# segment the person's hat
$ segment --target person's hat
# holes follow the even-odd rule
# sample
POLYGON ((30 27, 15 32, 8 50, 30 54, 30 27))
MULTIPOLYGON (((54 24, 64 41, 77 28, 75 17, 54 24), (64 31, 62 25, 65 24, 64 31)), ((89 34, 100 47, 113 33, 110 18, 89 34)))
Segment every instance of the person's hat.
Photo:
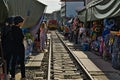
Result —
POLYGON ((14 19, 14 24, 16 24, 20 23, 24 21, 23 17, 19 16, 16 16, 14 19))

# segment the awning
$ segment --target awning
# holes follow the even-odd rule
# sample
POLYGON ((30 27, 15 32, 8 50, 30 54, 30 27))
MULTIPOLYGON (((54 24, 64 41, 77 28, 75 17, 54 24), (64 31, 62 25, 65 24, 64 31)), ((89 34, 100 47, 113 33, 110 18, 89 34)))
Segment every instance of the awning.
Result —
POLYGON ((94 8, 93 6, 93 10, 92 10, 95 18, 100 19, 107 18, 111 17, 120 16, 120 0, 103 0, 103 2, 101 2, 98 6, 97 4, 94 8))
POLYGON ((36 24, 39 20, 42 15, 43 15, 44 11, 45 11, 46 5, 43 4, 36 0, 4 0, 6 3, 8 7, 8 16, 13 16, 20 15, 24 18, 26 19, 24 26, 25 28, 29 28, 35 25, 36 25, 36 24))
POLYGON ((84 9, 80 11, 79 10, 78 17, 80 20, 80 21, 85 22, 86 10, 87 9, 84 9))
MULTIPOLYGON (((87 21, 100 20, 101 19, 113 17, 120 16, 120 0, 101 0, 103 1, 97 4, 89 3, 89 6, 87 6, 87 16, 87 21)), ((85 18, 85 14, 84 14, 86 11, 86 10, 84 10, 78 13, 78 14, 82 21, 83 20, 85 20, 82 18, 85 18)))

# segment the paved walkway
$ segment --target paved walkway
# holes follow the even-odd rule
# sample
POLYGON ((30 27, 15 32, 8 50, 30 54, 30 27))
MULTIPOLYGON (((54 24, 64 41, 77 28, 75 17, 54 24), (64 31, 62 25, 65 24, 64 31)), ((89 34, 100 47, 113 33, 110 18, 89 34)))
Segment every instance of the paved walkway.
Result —
MULTIPOLYGON (((25 67, 27 68, 33 67, 37 68, 35 67, 40 67, 41 66, 41 62, 44 56, 44 53, 37 53, 39 54, 28 56, 31 58, 27 61, 29 62, 26 62, 25 67)), ((21 75, 20 71, 19 73, 17 73, 15 77, 17 79, 15 80, 20 80, 21 76, 21 75)))
POLYGON ((79 51, 74 51, 74 53, 80 60, 88 70, 89 71, 102 71, 100 70, 105 71, 115 71, 120 72, 120 71, 117 70, 112 67, 112 64, 104 60, 99 56, 95 55, 95 54, 88 51, 89 52, 85 51, 87 52, 79 51))
MULTIPOLYGON (((120 71, 113 68, 111 63, 107 61, 105 61, 105 60, 101 58, 101 56, 96 55, 96 54, 89 51, 85 51, 75 50, 73 52, 75 55, 87 70, 89 72, 98 72, 99 74, 99 72, 103 74, 107 74, 105 73, 109 74, 108 73, 110 74, 105 76, 107 76, 106 79, 107 80, 120 80, 120 71), (112 74, 112 78, 111 76, 112 74)), ((75 46, 73 43, 68 42, 67 44, 66 42, 67 45, 72 46, 74 45, 75 46)), ((98 79, 101 80, 102 80, 102 79, 98 79)), ((106 78, 102 78, 104 79, 106 78)))
MULTIPOLYGON (((105 61, 105 60, 101 58, 101 56, 96 55, 96 54, 89 51, 85 51, 75 50, 73 51, 76 56, 81 60, 81 62, 87 66, 87 64, 88 66, 91 62, 94 66, 95 64, 97 68, 101 70, 102 69, 104 71, 116 71, 120 72, 120 71, 113 68, 111 63, 107 61, 105 61), (88 59, 89 59, 89 60, 88 61, 88 59)), ((71 45, 72 47, 72 45, 76 46, 74 44, 69 42, 70 43, 65 43, 70 46, 71 45)), ((91 67, 90 70, 92 69, 91 67)))

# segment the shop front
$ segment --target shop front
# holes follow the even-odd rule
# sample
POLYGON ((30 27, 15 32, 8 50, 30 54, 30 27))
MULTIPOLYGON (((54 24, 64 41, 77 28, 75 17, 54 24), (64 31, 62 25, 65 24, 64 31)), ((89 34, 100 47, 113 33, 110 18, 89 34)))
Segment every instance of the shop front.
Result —
POLYGON ((89 44, 91 52, 92 51, 93 51, 99 55, 102 56, 103 59, 107 60, 111 60, 113 67, 117 69, 119 68, 120 70, 120 57, 119 59, 120 55, 120 24, 119 26, 120 20, 120 1, 118 0, 104 0, 100 2, 99 3, 94 5, 93 3, 89 3, 86 8, 86 9, 83 10, 78 13, 79 19, 84 22, 88 24, 87 25, 86 27, 90 35, 88 36, 91 40, 90 44, 89 44), (86 21, 88 22, 85 22, 86 21))

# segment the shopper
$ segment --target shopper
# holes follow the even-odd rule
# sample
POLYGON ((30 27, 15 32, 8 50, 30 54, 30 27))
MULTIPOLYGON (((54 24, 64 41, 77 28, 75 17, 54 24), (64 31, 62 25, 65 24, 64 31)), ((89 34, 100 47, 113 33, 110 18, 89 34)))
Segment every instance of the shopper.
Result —
POLYGON ((13 31, 12 30, 13 34, 13 39, 14 41, 12 45, 14 46, 13 56, 12 63, 11 74, 12 80, 16 79, 15 78, 15 72, 16 64, 18 61, 17 61, 19 58, 19 61, 21 72, 21 78, 24 79, 25 77, 25 66, 24 62, 25 58, 25 50, 23 42, 24 36, 22 32, 21 28, 23 25, 24 19, 20 16, 16 16, 14 19, 14 24, 15 24, 12 29, 13 31))
POLYGON ((120 44, 120 40, 119 42, 120 38, 120 37, 116 35, 114 35, 114 40, 112 44, 112 67, 116 69, 120 69, 120 64, 119 60, 120 62, 119 58, 120 60, 119 56, 119 52, 120 48, 119 49, 120 44))
POLYGON ((79 26, 78 39, 79 43, 81 43, 83 39, 83 35, 85 34, 85 28, 82 22, 80 22, 79 26))
POLYGON ((10 69, 10 65, 11 57, 13 52, 13 48, 14 49, 12 45, 13 41, 12 32, 13 21, 14 17, 8 17, 5 22, 3 27, 2 28, 2 37, 1 35, 2 43, 2 47, 4 58, 6 62, 6 68, 7 72, 6 70, 7 74, 7 78, 11 77, 10 76, 9 73, 10 69))
POLYGON ((44 22, 40 25, 40 52, 43 52, 45 48, 45 44, 46 38, 47 29, 46 28, 45 29, 46 25, 44 22))
POLYGON ((47 39, 48 27, 47 21, 44 21, 45 25, 45 42, 47 48, 47 39))
POLYGON ((68 39, 69 32, 69 28, 66 24, 64 27, 64 35, 65 39, 68 39))

